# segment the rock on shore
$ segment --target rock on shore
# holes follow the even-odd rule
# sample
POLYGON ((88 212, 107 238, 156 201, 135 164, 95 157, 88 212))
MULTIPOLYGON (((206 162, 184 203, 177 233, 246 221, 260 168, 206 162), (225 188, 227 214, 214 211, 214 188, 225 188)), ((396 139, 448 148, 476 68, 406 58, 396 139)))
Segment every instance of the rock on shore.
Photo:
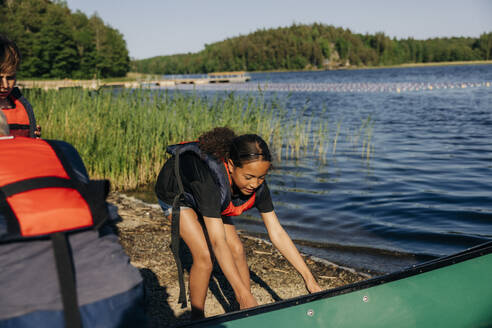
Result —
MULTIPOLYGON (((113 217, 118 219, 116 226, 121 243, 129 256, 132 264, 139 269, 144 279, 146 310, 150 320, 150 327, 169 327, 189 321, 189 307, 183 310, 177 302, 179 291, 176 268, 170 248, 170 222, 164 218, 158 205, 147 204, 131 197, 117 193, 111 193, 108 199, 113 217)), ((240 231, 240 237, 245 247, 252 280, 252 292, 260 305, 307 294, 303 279, 297 272, 269 242, 248 235, 240 231)), ((331 263, 304 255, 306 262, 323 289, 328 289, 359 281, 369 277, 350 269, 337 266, 331 263)), ((232 311, 238 310, 238 305, 234 298, 232 289, 218 267, 215 264, 210 283, 205 306, 207 317, 232 311)), ((182 242, 183 255, 181 256, 185 270, 185 282, 188 278, 188 270, 191 264, 191 256, 182 242)))

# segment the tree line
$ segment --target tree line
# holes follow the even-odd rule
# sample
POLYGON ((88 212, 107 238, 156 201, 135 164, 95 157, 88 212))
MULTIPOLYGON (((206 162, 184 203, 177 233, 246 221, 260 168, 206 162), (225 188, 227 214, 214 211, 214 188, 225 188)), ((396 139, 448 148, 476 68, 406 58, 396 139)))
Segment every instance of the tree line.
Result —
POLYGON ((483 34, 478 38, 465 37, 437 38, 423 40, 390 38, 383 33, 369 34, 356 34, 347 29, 316 23, 309 25, 301 25, 295 24, 289 27, 259 30, 248 35, 243 35, 205 46, 204 50, 194 53, 155 57, 131 62, 131 71, 153 74, 187 74, 223 71, 243 71, 324 69, 344 66, 374 66, 451 61, 492 60, 492 32, 483 34))
POLYGON ((102 19, 95 14, 90 17, 79 11, 72 13, 64 1, 34 0, 0 0, 0 33, 7 36, 17 44, 22 55, 21 66, 18 73, 18 77, 65 78, 100 78, 125 76, 130 67, 130 60, 125 40, 119 31, 105 24, 102 19))

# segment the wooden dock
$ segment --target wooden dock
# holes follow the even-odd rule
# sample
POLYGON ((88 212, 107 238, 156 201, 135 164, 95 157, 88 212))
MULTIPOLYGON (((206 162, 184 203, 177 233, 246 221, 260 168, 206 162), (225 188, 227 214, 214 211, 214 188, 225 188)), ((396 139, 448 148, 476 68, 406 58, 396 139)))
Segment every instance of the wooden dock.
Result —
POLYGON ((79 88, 95 90, 106 87, 136 88, 140 87, 140 83, 135 81, 131 82, 103 82, 99 80, 71 80, 68 79, 64 80, 48 80, 44 81, 28 80, 17 80, 17 86, 22 89, 29 89, 58 90, 66 88, 79 88))
POLYGON ((211 73, 202 76, 188 77, 180 75, 173 76, 169 76, 163 79, 155 80, 142 80, 122 82, 104 82, 100 80, 70 80, 72 79, 39 81, 33 80, 18 80, 16 85, 22 89, 29 89, 36 88, 45 90, 49 90, 53 89, 58 90, 66 88, 80 88, 94 90, 102 88, 134 88, 158 86, 170 87, 181 84, 192 84, 197 85, 215 83, 243 83, 250 80, 250 76, 245 72, 219 72, 217 73, 211 73))

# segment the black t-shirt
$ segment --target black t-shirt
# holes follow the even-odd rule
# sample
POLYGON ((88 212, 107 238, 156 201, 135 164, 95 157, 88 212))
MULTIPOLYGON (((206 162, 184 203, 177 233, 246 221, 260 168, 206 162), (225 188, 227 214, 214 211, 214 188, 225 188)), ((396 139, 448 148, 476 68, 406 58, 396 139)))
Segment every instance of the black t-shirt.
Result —
MULTIPOLYGON (((180 169, 183 185, 185 192, 191 194, 195 202, 195 205, 186 202, 179 205, 192 207, 199 212, 202 216, 221 218, 221 209, 220 192, 218 184, 214 180, 212 173, 204 161, 200 159, 197 155, 191 152, 186 152, 180 155, 180 169)), ((165 203, 171 205, 179 190, 174 171, 174 156, 165 163, 158 176, 155 190, 158 198, 165 203)), ((274 210, 269 189, 265 180, 263 188, 256 193, 254 206, 262 213, 270 212, 274 210)), ((233 187, 232 201, 235 205, 242 200, 247 200, 250 196, 242 194, 233 187)))

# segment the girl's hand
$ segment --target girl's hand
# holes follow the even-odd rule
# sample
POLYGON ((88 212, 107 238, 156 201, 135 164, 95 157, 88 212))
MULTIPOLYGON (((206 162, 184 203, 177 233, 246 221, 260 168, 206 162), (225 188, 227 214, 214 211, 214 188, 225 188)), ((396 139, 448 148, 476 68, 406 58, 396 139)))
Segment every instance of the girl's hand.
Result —
POLYGON ((36 125, 36 130, 34 132, 35 138, 39 138, 37 139, 41 138, 41 127, 40 125, 36 125))
POLYGON ((314 293, 322 291, 321 287, 318 284, 314 278, 313 278, 306 281, 305 282, 307 290, 311 293, 314 293))

